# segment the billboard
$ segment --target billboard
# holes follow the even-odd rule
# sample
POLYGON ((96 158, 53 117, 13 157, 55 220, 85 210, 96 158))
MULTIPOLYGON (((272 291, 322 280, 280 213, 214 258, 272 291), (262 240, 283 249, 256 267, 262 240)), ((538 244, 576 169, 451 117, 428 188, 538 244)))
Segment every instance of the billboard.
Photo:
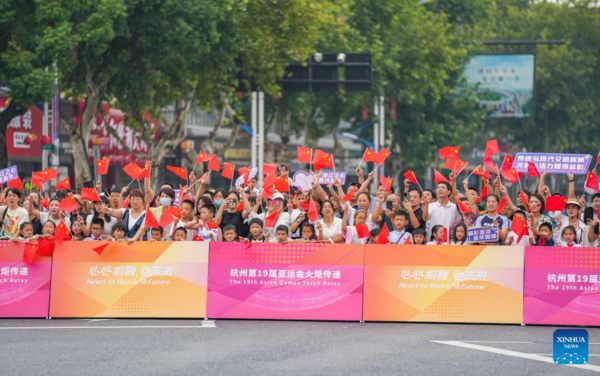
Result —
POLYGON ((526 54, 502 55, 474 55, 465 68, 465 75, 468 85, 475 89, 480 106, 485 107, 487 111, 486 118, 531 118, 533 114, 534 82, 535 70, 535 56, 526 54))

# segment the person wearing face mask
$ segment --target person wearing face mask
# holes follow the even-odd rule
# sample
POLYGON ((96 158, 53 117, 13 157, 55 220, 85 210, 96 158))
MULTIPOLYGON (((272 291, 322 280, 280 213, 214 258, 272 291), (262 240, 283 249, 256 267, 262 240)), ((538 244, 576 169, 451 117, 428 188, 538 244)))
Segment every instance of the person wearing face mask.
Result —
POLYGON ((222 204, 224 200, 224 197, 226 193, 224 190, 220 189, 219 189, 214 192, 213 201, 214 204, 217 208, 218 210, 222 204))
POLYGON ((2 224, 2 228, 0 232, 0 239, 10 239, 16 236, 19 232, 20 225, 25 222, 29 222, 29 214, 27 210, 19 206, 19 204, 21 193, 17 188, 10 188, 5 191, 5 197, 6 206, 0 206, 0 221, 2 224))
MULTIPOLYGON (((168 186, 163 185, 158 195, 158 202, 159 206, 150 209, 159 223, 163 215, 173 215, 168 212, 168 208, 172 206, 172 204, 175 199, 175 191, 168 186)), ((164 232, 169 235, 172 234, 174 225, 175 227, 175 221, 170 224, 164 228, 164 232)), ((148 231, 147 237, 150 237, 150 233, 148 231)))

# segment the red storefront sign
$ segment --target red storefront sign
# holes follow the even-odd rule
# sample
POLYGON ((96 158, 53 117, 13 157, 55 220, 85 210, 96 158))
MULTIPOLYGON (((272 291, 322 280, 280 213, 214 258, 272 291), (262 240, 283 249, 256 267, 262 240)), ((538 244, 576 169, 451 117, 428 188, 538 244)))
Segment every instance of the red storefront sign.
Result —
MULTIPOLYGON (((40 140, 42 135, 43 123, 43 111, 33 105, 24 115, 13 118, 7 128, 6 140, 7 144, 7 152, 9 158, 24 158, 33 160, 41 158, 42 154, 42 146, 40 140), (29 137, 33 134, 37 135, 37 140, 30 143, 29 145, 24 142, 25 138, 29 137)), ((7 107, 7 102, 8 98, 0 98, 0 113, 7 107)))

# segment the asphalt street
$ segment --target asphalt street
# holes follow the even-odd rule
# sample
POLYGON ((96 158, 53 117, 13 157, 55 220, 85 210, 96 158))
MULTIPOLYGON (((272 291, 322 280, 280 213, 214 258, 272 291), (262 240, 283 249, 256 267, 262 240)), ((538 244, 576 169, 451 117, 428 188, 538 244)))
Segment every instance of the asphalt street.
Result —
POLYGON ((552 335, 556 327, 482 325, 271 321, 133 320, 0 320, 0 375, 195 375, 204 374, 227 375, 273 375, 290 374, 313 375, 481 375, 561 375, 592 374, 600 372, 600 328, 588 328, 590 345, 590 363, 582 368, 552 364, 552 335))

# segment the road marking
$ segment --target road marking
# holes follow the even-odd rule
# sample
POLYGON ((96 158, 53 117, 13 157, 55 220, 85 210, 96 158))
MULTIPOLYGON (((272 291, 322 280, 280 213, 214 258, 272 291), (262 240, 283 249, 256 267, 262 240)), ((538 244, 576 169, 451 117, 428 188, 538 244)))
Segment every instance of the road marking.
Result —
POLYGON ((496 343, 515 344, 530 344, 534 342, 524 342, 506 341, 461 341, 459 342, 468 343, 496 343))
MULTIPOLYGON (((539 355, 535 354, 525 353, 502 349, 495 348, 467 343, 459 341, 431 341, 431 342, 477 350, 509 356, 516 357, 538 361, 548 363, 555 364, 553 358, 539 355)), ((581 365, 577 365, 574 364, 567 367, 571 367, 584 369, 596 372, 600 372, 600 366, 591 365, 589 364, 581 365)))
POLYGON ((0 327, 0 330, 38 330, 61 329, 193 329, 212 328, 216 328, 215 322, 210 322, 208 323, 204 322, 200 325, 189 326, 146 326, 148 325, 140 326, 58 326, 54 327, 50 326, 44 327, 0 327))

